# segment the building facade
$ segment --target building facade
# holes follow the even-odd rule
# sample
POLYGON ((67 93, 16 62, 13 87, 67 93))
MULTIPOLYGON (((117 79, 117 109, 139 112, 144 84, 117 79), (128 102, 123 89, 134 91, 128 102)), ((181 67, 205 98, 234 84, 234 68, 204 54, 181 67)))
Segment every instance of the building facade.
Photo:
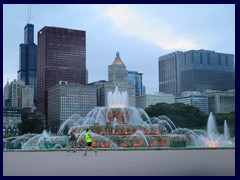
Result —
POLYGON ((208 90, 203 93, 208 97, 208 100, 209 112, 216 113, 227 113, 234 112, 235 110, 235 90, 221 91, 212 90, 208 90))
MULTIPOLYGON (((48 27, 46 26, 38 32, 38 38, 37 71, 37 110, 42 113, 47 115, 48 106, 47 101, 48 95, 47 90, 51 87, 57 85, 61 81, 68 81, 68 83, 73 83, 86 84, 87 77, 86 76, 86 33, 85 31, 69 29, 65 28, 53 27, 48 27)), ((48 123, 46 120, 46 127, 48 123)))
POLYGON ((9 99, 9 95, 10 85, 8 80, 5 86, 4 85, 3 99, 3 107, 10 107, 9 99))
POLYGON ((18 128, 17 125, 22 122, 21 116, 22 110, 17 108, 3 108, 3 135, 16 135, 20 133, 18 128))
POLYGON ((20 56, 19 57, 19 65, 18 76, 18 80, 22 80, 25 84, 26 85, 33 85, 34 87, 34 102, 36 103, 37 96, 36 91, 37 93, 36 87, 37 81, 36 83, 37 69, 37 46, 34 42, 34 25, 32 24, 27 24, 24 28, 24 43, 20 44, 19 49, 20 56))
POLYGON ((171 93, 175 95, 179 95, 185 91, 198 91, 202 92, 207 89, 218 90, 226 90, 235 88, 235 76, 234 55, 232 54, 223 53, 200 49, 202 50, 192 50, 184 52, 177 51, 160 57, 158 61, 159 67, 159 91, 162 92, 171 93))
POLYGON ((107 102, 108 92, 114 92, 115 88, 118 87, 119 91, 126 91, 128 94, 129 106, 135 106, 136 104, 135 94, 136 90, 135 91, 135 86, 131 84, 128 84, 128 75, 125 64, 123 62, 118 52, 117 51, 115 59, 112 64, 108 66, 108 82, 105 83, 105 91, 104 95, 105 99, 105 106, 107 106, 107 102))
POLYGON ((180 63, 179 58, 183 52, 177 51, 172 53, 159 57, 158 61, 159 77, 159 92, 164 92, 176 95, 180 93, 181 92, 181 88, 180 79, 181 79, 180 72, 180 63))
POLYGON ((150 105, 154 105, 158 103, 166 103, 170 104, 175 103, 175 96, 172 94, 161 93, 157 94, 146 94, 141 96, 137 96, 136 99, 136 107, 144 109, 148 108, 150 105))
MULTIPOLYGON (((9 100, 5 99, 5 101, 8 105, 5 107, 12 108, 17 108, 21 109, 26 108, 31 108, 32 111, 34 111, 34 85, 25 85, 23 81, 19 80, 17 81, 15 80, 10 83, 9 88, 5 89, 6 92, 8 89, 9 97, 8 95, 9 100)), ((6 94, 7 94, 7 92, 3 93, 6 94)))
POLYGON ((190 51, 184 52, 180 58, 181 66, 181 91, 198 91, 202 92, 209 89, 214 90, 220 90, 225 91, 231 89, 235 89, 235 75, 234 58, 234 54, 221 53, 213 51, 203 50, 192 50, 190 51))
POLYGON ((207 114, 209 114, 208 99, 209 98, 205 95, 201 95, 203 94, 201 92, 193 91, 185 91, 184 93, 183 91, 180 97, 176 97, 176 102, 181 103, 188 105, 189 105, 193 106, 197 108, 201 111, 207 114))
POLYGON ((35 110, 34 107, 35 109, 34 104, 34 86, 32 85, 23 85, 21 89, 20 98, 20 107, 21 109, 26 108, 30 108, 31 110, 32 113, 35 110))
POLYGON ((10 83, 9 92, 9 107, 14 108, 21 108, 20 101, 22 87, 24 86, 24 82, 20 80, 17 81, 15 80, 10 83))
POLYGON ((131 84, 135 86, 136 93, 135 91, 136 96, 142 96, 144 93, 145 92, 143 88, 142 77, 143 73, 139 73, 136 71, 127 71, 128 73, 128 84, 131 84))
POLYGON ((58 84, 48 89, 48 118, 49 124, 51 127, 51 131, 56 133, 56 132, 65 121, 70 117, 75 114, 77 114, 81 116, 81 117, 85 117, 91 110, 97 106, 96 89, 96 87, 92 85, 82 85, 74 83, 67 84, 69 83, 65 81, 63 81, 58 84))
POLYGON ((107 81, 105 80, 98 80, 100 81, 96 81, 88 84, 90 85, 94 85, 96 88, 97 101, 97 105, 98 107, 102 107, 105 106, 105 85, 107 81))

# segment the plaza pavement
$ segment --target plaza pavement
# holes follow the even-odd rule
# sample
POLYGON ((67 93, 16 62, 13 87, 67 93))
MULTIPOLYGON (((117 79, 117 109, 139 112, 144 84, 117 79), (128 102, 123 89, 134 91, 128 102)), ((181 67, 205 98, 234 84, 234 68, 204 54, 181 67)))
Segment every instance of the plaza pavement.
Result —
POLYGON ((216 149, 212 150, 160 150, 138 151, 98 151, 98 155, 96 156, 90 151, 86 157, 82 156, 83 151, 77 151, 76 153, 63 151, 31 152, 3 152, 3 176, 235 176, 235 149, 216 149))

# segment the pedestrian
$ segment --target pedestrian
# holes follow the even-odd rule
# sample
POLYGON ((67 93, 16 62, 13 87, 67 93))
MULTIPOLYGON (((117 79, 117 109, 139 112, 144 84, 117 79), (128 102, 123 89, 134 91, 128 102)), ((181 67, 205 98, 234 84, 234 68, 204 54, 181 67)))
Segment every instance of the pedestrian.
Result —
POLYGON ((75 146, 76 142, 76 138, 74 133, 72 131, 70 134, 69 143, 69 147, 68 152, 70 152, 73 147, 73 152, 76 152, 75 146))
POLYGON ((97 152, 94 148, 93 150, 92 143, 92 138, 90 134, 89 129, 86 129, 85 139, 86 139, 85 153, 82 155, 86 156, 87 154, 88 148, 89 148, 95 152, 95 155, 97 155, 97 152))

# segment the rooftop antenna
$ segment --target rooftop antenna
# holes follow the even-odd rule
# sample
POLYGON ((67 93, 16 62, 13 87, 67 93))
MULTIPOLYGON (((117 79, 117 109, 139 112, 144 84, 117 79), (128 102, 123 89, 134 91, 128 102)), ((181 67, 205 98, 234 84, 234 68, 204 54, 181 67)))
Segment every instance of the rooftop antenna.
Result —
POLYGON ((29 4, 28 7, 28 12, 27 23, 31 23, 32 18, 31 9, 31 4, 29 4))

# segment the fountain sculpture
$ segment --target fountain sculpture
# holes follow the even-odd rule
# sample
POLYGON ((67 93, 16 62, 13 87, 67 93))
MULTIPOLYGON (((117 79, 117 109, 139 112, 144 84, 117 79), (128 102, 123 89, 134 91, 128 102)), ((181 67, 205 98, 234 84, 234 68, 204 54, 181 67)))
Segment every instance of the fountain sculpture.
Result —
POLYGON ((150 118, 143 109, 128 106, 128 96, 126 92, 120 92, 116 86, 115 92, 108 92, 108 103, 106 107, 96 107, 89 112, 85 118, 83 118, 79 115, 75 114, 68 118, 62 125, 59 130, 57 135, 50 135, 45 130, 42 134, 30 135, 24 135, 18 138, 14 142, 14 148, 20 148, 23 150, 42 149, 49 149, 66 148, 68 144, 68 138, 66 134, 64 136, 63 131, 65 127, 69 127, 69 132, 72 131, 78 136, 76 147, 82 149, 85 145, 85 130, 89 128, 93 137, 93 146, 99 148, 112 148, 135 147, 187 147, 185 146, 194 147, 229 147, 235 146, 234 140, 230 138, 227 122, 224 123, 224 135, 219 135, 217 132, 216 123, 212 113, 209 115, 207 127, 207 131, 203 130, 192 130, 185 128, 177 128, 174 124, 168 117, 164 116, 150 118))

